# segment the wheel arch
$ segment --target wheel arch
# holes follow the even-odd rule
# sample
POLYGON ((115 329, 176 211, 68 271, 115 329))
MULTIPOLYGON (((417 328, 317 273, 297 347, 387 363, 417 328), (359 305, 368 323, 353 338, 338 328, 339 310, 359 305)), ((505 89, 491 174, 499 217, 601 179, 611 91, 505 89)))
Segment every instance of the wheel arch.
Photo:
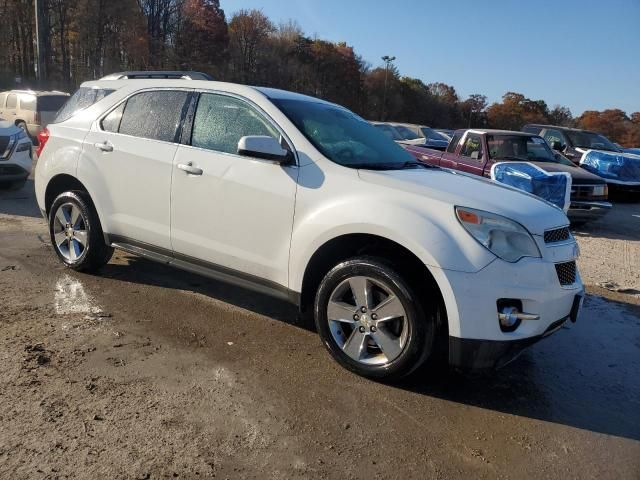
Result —
POLYGON ((316 291, 321 281, 329 270, 342 261, 357 256, 375 256, 388 263, 413 286, 424 306, 428 308, 434 306, 423 304, 432 297, 423 294, 428 292, 436 294, 438 305, 438 327, 444 327, 444 332, 449 331, 446 316, 446 308, 442 291, 430 269, 420 258, 404 246, 383 236, 367 233, 350 233, 337 236, 325 242, 312 255, 306 265, 302 277, 302 283, 300 297, 300 309, 303 314, 307 314, 312 311, 316 291))
POLYGON ((72 175, 66 174, 58 174, 51 178, 47 184, 45 191, 44 201, 45 211, 48 217, 51 207, 56 197, 66 191, 81 191, 87 193, 91 199, 91 195, 85 185, 72 175))

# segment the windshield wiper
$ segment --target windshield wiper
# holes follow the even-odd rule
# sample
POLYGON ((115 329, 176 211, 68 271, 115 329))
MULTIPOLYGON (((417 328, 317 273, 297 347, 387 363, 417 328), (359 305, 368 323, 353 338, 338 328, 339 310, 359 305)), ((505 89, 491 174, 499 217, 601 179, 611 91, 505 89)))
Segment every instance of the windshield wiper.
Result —
POLYGON ((428 169, 434 168, 438 168, 437 167, 420 162, 416 161, 405 161, 401 166, 402 169, 409 168, 420 167, 428 169))
POLYGON ((395 162, 389 163, 360 163, 344 164, 351 168, 373 170, 396 170, 413 168, 420 167, 427 169, 435 168, 439 168, 434 166, 433 166, 416 161, 405 161, 407 162, 399 163, 395 162))

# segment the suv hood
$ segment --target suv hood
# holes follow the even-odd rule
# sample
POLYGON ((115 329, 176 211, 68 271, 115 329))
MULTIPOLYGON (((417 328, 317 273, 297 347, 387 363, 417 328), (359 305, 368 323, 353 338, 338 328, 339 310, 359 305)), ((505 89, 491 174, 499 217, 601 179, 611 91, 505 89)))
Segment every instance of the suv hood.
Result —
POLYGON ((426 210, 438 209, 440 211, 450 205, 453 216, 453 206, 465 206, 504 216, 519 223, 536 235, 543 235, 545 230, 567 225, 569 221, 562 210, 542 200, 535 196, 508 186, 479 177, 453 171, 436 169, 431 170, 417 169, 382 171, 359 170, 359 175, 362 181, 398 190, 404 194, 411 193, 424 198, 426 210))

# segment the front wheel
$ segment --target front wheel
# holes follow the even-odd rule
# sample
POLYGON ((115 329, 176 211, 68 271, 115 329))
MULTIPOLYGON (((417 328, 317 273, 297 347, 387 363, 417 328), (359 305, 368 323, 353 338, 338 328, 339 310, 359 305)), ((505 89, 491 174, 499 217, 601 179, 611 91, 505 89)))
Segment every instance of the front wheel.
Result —
POLYGON ((342 366, 362 376, 384 380, 396 380, 409 374, 421 365, 429 356, 433 348, 435 329, 435 319, 426 315, 410 285, 390 266, 379 259, 371 257, 358 257, 341 263, 328 272, 322 281, 317 292, 314 311, 317 330, 330 353, 342 366))
POLYGON ((106 245, 98 216, 88 195, 83 192, 66 192, 59 195, 54 201, 49 213, 49 226, 51 242, 60 260, 68 267, 78 271, 95 271, 108 262, 113 253, 113 248, 106 245))

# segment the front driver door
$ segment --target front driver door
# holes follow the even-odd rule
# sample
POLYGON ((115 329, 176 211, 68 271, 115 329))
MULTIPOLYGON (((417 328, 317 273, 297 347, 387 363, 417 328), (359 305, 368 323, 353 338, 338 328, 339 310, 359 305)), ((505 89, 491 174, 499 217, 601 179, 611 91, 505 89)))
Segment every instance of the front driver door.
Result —
POLYGON ((273 122, 259 109, 242 98, 216 93, 202 93, 198 100, 189 145, 180 145, 173 161, 171 235, 176 258, 192 262, 204 262, 206 267, 214 268, 230 274, 243 274, 252 279, 265 279, 283 286, 288 285, 288 260, 293 218, 298 168, 294 165, 284 166, 272 161, 237 155, 237 146, 241 136, 268 135, 280 140, 281 135, 273 122))

